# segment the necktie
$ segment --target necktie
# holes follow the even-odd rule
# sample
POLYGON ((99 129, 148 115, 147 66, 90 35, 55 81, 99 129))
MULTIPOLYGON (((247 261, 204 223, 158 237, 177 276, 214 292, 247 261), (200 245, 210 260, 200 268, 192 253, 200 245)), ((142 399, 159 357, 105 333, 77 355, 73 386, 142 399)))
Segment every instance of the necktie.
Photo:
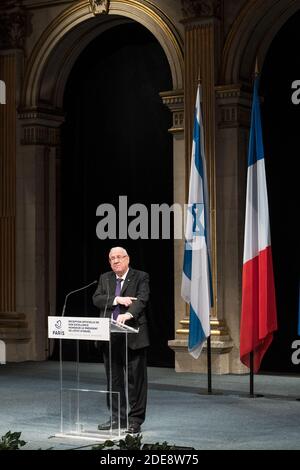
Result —
MULTIPOLYGON (((121 282, 124 280, 121 278, 117 278, 116 281, 115 297, 120 296, 121 290, 121 282)), ((119 304, 117 304, 113 311, 113 312, 112 316, 115 321, 120 313, 120 308, 119 304)))

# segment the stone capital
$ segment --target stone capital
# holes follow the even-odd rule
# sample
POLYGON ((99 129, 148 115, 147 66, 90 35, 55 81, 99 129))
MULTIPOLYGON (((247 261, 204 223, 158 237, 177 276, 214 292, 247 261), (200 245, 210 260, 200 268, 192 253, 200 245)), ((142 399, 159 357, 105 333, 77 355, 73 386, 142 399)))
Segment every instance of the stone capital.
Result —
POLYGON ((33 145, 56 146, 60 145, 60 127, 64 120, 64 116, 62 112, 51 110, 35 109, 25 109, 19 110, 18 118, 21 122, 22 130, 22 145, 33 145))
POLYGON ((250 121, 251 101, 252 95, 249 88, 241 84, 234 84, 230 85, 220 85, 215 88, 216 94, 216 99, 219 112, 218 127, 223 128, 244 127, 248 128, 250 125, 250 121))
POLYGON ((174 133, 183 132, 184 128, 184 99, 183 90, 173 90, 171 91, 161 92, 160 95, 164 104, 169 108, 172 113, 173 119, 173 124, 169 131, 170 133, 174 133))

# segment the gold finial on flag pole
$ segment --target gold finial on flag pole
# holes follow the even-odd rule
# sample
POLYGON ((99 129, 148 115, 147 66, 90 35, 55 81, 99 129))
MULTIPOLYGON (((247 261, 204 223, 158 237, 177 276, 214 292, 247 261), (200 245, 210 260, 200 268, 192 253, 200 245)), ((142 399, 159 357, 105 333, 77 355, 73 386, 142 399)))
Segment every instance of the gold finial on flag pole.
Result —
POLYGON ((200 67, 199 67, 198 71, 197 84, 200 85, 201 85, 201 80, 200 67))
POLYGON ((200 65, 198 70, 197 85, 197 89, 199 86, 200 99, 201 104, 202 102, 202 84, 200 70, 200 65))
POLYGON ((259 73, 258 59, 256 55, 255 63, 254 78, 255 79, 257 78, 260 72, 259 73))

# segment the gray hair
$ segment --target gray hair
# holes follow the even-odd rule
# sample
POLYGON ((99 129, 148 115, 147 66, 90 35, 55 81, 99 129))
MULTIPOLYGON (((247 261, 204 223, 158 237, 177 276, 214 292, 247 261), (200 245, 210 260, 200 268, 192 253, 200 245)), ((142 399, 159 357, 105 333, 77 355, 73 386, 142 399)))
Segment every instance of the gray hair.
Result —
POLYGON ((122 247, 117 247, 119 246, 115 247, 112 247, 109 252, 109 257, 112 251, 117 249, 122 251, 124 255, 124 256, 128 256, 128 254, 126 250, 122 247))

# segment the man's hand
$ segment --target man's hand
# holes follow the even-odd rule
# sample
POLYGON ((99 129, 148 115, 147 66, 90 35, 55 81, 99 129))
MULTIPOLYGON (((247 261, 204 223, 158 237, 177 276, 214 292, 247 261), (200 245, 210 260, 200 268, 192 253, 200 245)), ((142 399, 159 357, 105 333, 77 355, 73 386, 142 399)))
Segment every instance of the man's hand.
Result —
POLYGON ((133 303, 131 302, 138 299, 134 297, 116 297, 115 300, 117 303, 118 304, 123 305, 127 307, 131 305, 133 303))
POLYGON ((132 317, 133 316, 129 313, 124 313, 126 314, 119 314, 116 321, 118 322, 116 323, 124 324, 126 321, 131 319, 132 317))

